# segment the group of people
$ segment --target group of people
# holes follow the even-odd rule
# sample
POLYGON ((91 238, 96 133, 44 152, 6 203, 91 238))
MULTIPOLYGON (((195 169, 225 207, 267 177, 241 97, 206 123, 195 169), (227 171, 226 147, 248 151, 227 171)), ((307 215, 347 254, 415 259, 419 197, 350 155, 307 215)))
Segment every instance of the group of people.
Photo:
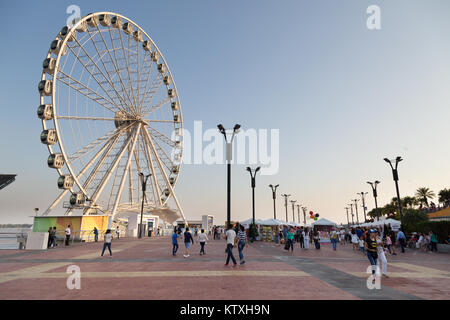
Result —
MULTIPOLYGON (((49 233, 48 240, 48 244, 47 248, 53 248, 57 246, 57 234, 58 232, 56 226, 52 226, 54 227, 49 227, 48 232, 49 233)), ((65 245, 68 246, 69 246, 70 242, 71 231, 71 227, 69 224, 65 230, 65 245)))
MULTIPOLYGON (((244 249, 247 245, 247 234, 243 225, 236 225, 235 228, 230 224, 225 234, 226 242, 226 250, 227 256, 225 266, 229 265, 230 259, 233 263, 233 266, 237 266, 237 262, 233 254, 233 248, 237 247, 239 256, 240 264, 241 265, 245 264, 243 252, 244 249)), ((182 239, 185 246, 185 253, 182 257, 189 258, 191 246, 195 244, 194 237, 191 232, 188 226, 183 233, 180 227, 175 227, 172 234, 172 255, 175 257, 179 248, 178 240, 182 239)), ((203 228, 199 234, 194 227, 194 234, 200 246, 200 250, 199 255, 206 255, 205 247, 209 239, 203 228)), ((214 239, 217 239, 219 232, 217 227, 213 227, 214 239)))
POLYGON ((285 227, 279 231, 278 238, 280 243, 285 245, 285 249, 289 251, 293 254, 294 247, 294 243, 299 243, 301 249, 308 250, 310 246, 313 242, 316 249, 320 249, 320 235, 318 230, 309 228, 299 227, 294 228, 293 226, 289 228, 285 227))

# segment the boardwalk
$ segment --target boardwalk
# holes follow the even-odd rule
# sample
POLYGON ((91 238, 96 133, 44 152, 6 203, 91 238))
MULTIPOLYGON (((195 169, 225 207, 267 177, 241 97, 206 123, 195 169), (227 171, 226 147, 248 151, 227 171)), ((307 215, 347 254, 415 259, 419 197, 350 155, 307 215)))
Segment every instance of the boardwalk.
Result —
POLYGON ((184 245, 180 244, 177 257, 172 257, 170 238, 122 239, 113 241, 113 258, 99 257, 102 243, 93 243, 49 250, 45 252, 10 250, 0 250, 0 299, 184 299, 315 299, 450 299, 450 255, 411 252, 388 257, 388 279, 382 279, 381 290, 368 290, 366 284, 368 261, 362 254, 353 252, 350 246, 339 247, 337 252, 332 251, 329 245, 323 245, 320 251, 313 249, 302 251, 296 243, 294 255, 290 256, 279 246, 269 243, 256 242, 245 249, 246 265, 234 268, 225 266, 225 242, 221 240, 210 241, 206 247, 206 256, 198 255, 200 247, 197 243, 192 247, 190 258, 183 258, 184 245), (81 289, 69 290, 66 285, 68 276, 67 267, 77 265, 81 271, 81 289))

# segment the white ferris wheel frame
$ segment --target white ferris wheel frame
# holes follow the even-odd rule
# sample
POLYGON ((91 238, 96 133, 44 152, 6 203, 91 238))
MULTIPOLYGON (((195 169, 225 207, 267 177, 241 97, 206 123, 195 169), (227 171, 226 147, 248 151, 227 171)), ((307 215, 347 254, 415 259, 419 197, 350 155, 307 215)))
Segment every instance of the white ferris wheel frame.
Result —
MULTIPOLYGON (((88 199, 91 203, 89 207, 98 207, 96 202, 110 178, 111 174, 117 167, 126 151, 129 153, 124 172, 121 178, 120 186, 115 198, 113 209, 109 214, 113 219, 117 213, 128 169, 131 171, 130 163, 136 151, 136 143, 141 133, 141 140, 145 142, 146 151, 150 161, 152 177, 157 195, 155 201, 157 199, 159 203, 154 203, 154 209, 161 207, 168 203, 169 198, 172 196, 183 220, 187 224, 182 208, 173 190, 179 178, 183 151, 182 140, 178 149, 180 158, 177 167, 178 171, 172 184, 170 182, 157 151, 151 135, 147 129, 142 130, 143 125, 139 123, 133 132, 127 139, 120 152, 106 176, 102 180, 92 199, 88 199), (164 202, 162 201, 154 166, 154 160, 162 174, 166 187, 170 193, 167 197, 164 202), (132 143, 131 150, 127 147, 132 143), (154 158, 153 160, 151 151, 153 151, 154 158)), ((52 90, 51 97, 53 112, 52 120, 55 128, 49 128, 46 122, 50 120, 42 119, 42 124, 43 130, 53 129, 56 131, 57 143, 64 159, 64 163, 77 186, 86 198, 89 196, 85 188, 79 180, 95 162, 107 149, 111 150, 119 138, 132 125, 127 125, 121 128, 117 128, 114 133, 107 140, 102 147, 80 172, 76 175, 70 164, 69 158, 64 148, 64 144, 60 138, 60 130, 57 118, 64 119, 64 116, 58 116, 57 112, 58 104, 55 95, 57 91, 56 85, 60 80, 58 77, 58 73, 63 71, 59 69, 61 58, 67 48, 67 43, 72 33, 77 34, 77 28, 91 18, 103 15, 109 15, 109 17, 117 17, 121 19, 123 23, 127 22, 141 32, 158 54, 166 69, 165 73, 170 77, 176 99, 173 99, 178 102, 178 110, 179 117, 178 122, 181 136, 183 131, 183 120, 180 100, 176 86, 171 72, 168 65, 156 44, 144 30, 132 20, 122 15, 111 12, 95 12, 85 16, 75 23, 67 35, 62 41, 59 52, 56 58, 56 62, 52 78, 52 90)), ((62 191, 56 199, 42 215, 47 215, 66 196, 68 192, 74 193, 73 187, 62 191)), ((50 154, 54 154, 53 146, 47 143, 47 147, 50 154)), ((46 80, 47 73, 43 69, 41 77, 41 81, 46 80)), ((45 97, 41 94, 40 99, 40 105, 45 104, 45 97)), ((166 120, 142 120, 145 122, 163 122, 166 120)), ((99 117, 98 120, 107 120, 114 121, 114 118, 103 118, 99 117)), ((53 50, 49 49, 46 58, 50 58, 53 50)), ((63 175, 61 168, 56 168, 59 175, 63 175)), ((73 210, 69 210, 66 214, 70 215, 73 210)), ((58 34, 54 40, 59 40, 58 34)), ((100 25, 96 25, 99 32, 100 25)), ((156 106, 152 106, 150 113, 156 106)), ((146 193, 144 197, 148 201, 146 193)), ((122 88, 123 93, 127 91, 122 88)), ((120 106, 116 106, 120 111, 120 106)), ((128 172, 129 177, 132 172, 128 172)), ((151 130, 159 131, 153 128, 151 130)), ((110 100, 114 103, 114 99, 110 100)))

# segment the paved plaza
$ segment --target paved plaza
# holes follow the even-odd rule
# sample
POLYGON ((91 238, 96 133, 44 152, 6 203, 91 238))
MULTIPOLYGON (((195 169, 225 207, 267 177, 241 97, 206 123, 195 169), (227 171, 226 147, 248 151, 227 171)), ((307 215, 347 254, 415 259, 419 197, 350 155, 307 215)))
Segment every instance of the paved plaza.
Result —
MULTIPOLYGON (((200 247, 197 242, 192 248, 190 258, 184 258, 184 244, 180 242, 180 248, 176 257, 171 256, 171 240, 167 236, 142 239, 122 239, 112 241, 113 258, 100 257, 103 242, 82 244, 42 251, 0 250, 0 299, 163 299, 176 300, 229 299, 274 300, 369 299, 450 299, 450 255, 442 253, 426 253, 409 250, 406 254, 388 257, 388 279, 381 279, 381 289, 369 290, 366 285, 368 260, 362 253, 352 251, 351 245, 338 246, 336 253, 330 245, 324 244, 320 250, 310 249, 306 251, 300 249, 296 242, 293 256, 289 255, 281 246, 265 242, 255 242, 245 249, 246 265, 234 267, 225 266, 225 240, 210 240, 206 246, 206 255, 199 256, 200 247), (69 290, 66 283, 69 276, 66 269, 72 265, 79 266, 81 273, 81 288, 69 290)), ((235 257, 239 256, 235 248, 235 257)))

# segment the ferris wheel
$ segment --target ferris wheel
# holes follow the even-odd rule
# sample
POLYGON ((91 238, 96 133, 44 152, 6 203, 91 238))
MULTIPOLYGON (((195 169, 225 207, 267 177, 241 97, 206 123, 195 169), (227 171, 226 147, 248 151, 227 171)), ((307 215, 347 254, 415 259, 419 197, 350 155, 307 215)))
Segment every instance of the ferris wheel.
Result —
POLYGON ((171 72, 159 49, 145 31, 131 20, 119 14, 108 12, 97 12, 85 16, 74 23, 73 27, 64 26, 52 43, 43 64, 41 80, 38 85, 41 100, 36 114, 42 120, 43 130, 40 137, 41 142, 47 146, 50 153, 46 164, 58 172, 57 187, 63 190, 46 211, 45 216, 64 199, 63 206, 66 215, 71 215, 74 210, 82 210, 84 214, 106 214, 113 217, 120 212, 140 212, 143 202, 147 211, 167 208, 169 199, 173 197, 181 217, 185 220, 182 209, 173 191, 178 179, 183 151, 183 123, 179 97, 171 72), (142 190, 144 176, 149 177, 146 191, 142 190))

